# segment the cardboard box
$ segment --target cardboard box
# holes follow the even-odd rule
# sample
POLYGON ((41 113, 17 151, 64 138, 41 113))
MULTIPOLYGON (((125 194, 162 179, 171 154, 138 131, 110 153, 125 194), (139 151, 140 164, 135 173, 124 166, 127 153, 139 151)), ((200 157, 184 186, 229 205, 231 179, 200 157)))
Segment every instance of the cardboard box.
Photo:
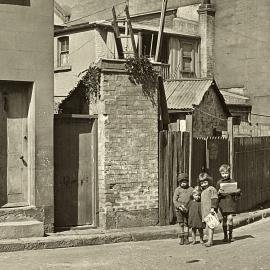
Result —
POLYGON ((238 182, 234 182, 232 183, 221 183, 220 185, 220 189, 222 189, 222 193, 226 193, 228 194, 232 193, 236 193, 238 192, 237 183, 238 182))

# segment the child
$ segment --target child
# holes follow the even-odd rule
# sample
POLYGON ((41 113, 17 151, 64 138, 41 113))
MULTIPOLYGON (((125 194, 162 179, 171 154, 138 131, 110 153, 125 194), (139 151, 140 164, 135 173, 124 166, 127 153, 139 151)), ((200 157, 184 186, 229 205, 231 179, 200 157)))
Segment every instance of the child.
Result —
POLYGON ((232 240, 233 224, 233 214, 235 214, 237 210, 237 203, 236 199, 240 194, 240 189, 237 189, 236 192, 232 193, 224 193, 224 191, 220 187, 222 183, 231 183, 236 182, 230 178, 230 166, 226 164, 224 164, 220 166, 219 171, 221 175, 222 179, 217 182, 217 186, 219 201, 219 208, 222 215, 223 222, 222 223, 223 230, 224 234, 224 238, 223 241, 225 242, 229 242, 229 244, 232 240), (229 230, 229 234, 228 236, 228 232, 229 230))
MULTIPOLYGON (((217 191, 214 187, 209 184, 212 180, 212 179, 208 174, 204 172, 199 174, 199 183, 203 191, 202 190, 201 197, 201 202, 202 220, 210 213, 214 214, 217 210, 218 202, 218 196, 217 191)), ((212 229, 208 227, 208 240, 206 244, 204 246, 209 247, 213 245, 213 241, 214 229, 212 229)))
POLYGON ((200 242, 202 244, 204 243, 203 238, 203 234, 204 224, 202 220, 201 207, 201 187, 197 186, 198 187, 195 187, 192 193, 193 200, 190 201, 188 205, 188 224, 191 229, 192 233, 192 244, 194 245, 196 242, 196 234, 197 228, 199 232, 200 242))
POLYGON ((177 178, 178 186, 175 190, 174 193, 173 198, 173 202, 176 209, 177 222, 179 223, 180 229, 180 245, 187 244, 189 244, 188 235, 189 237, 188 222, 188 215, 187 208, 186 208, 188 204, 191 199, 193 188, 189 186, 188 175, 185 173, 180 173, 177 178))

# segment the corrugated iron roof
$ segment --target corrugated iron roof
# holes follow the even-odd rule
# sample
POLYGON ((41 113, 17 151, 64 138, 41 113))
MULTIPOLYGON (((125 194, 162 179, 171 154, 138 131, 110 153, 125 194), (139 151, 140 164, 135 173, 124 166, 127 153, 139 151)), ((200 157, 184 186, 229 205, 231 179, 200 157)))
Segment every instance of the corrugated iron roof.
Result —
POLYGON ((223 90, 219 91, 221 92, 225 100, 226 105, 227 104, 240 105, 250 105, 250 101, 249 97, 246 96, 233 93, 226 90, 227 91, 223 90))
POLYGON ((176 80, 168 81, 164 82, 165 91, 168 109, 189 110, 194 108, 193 104, 195 105, 199 105, 204 95, 209 88, 213 82, 213 79, 184 79, 182 80, 176 80))

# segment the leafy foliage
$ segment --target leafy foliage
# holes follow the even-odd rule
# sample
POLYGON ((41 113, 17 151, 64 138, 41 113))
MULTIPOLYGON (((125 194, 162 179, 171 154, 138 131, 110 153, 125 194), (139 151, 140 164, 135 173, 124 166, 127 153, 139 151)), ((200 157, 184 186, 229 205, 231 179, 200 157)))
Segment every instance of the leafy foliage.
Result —
POLYGON ((85 70, 79 74, 79 76, 83 75, 82 77, 78 82, 76 86, 70 91, 68 95, 62 102, 59 106, 59 112, 61 112, 66 103, 74 96, 78 96, 89 105, 90 103, 90 99, 92 98, 96 99, 99 97, 100 91, 100 82, 101 72, 100 68, 93 64, 91 64, 88 69, 85 70))
POLYGON ((157 72, 153 69, 153 65, 151 63, 148 59, 144 57, 139 57, 141 58, 128 58, 125 65, 130 75, 129 77, 132 82, 136 84, 140 84, 142 87, 143 94, 150 99, 154 107, 156 105, 155 94, 157 84, 158 72, 157 72))

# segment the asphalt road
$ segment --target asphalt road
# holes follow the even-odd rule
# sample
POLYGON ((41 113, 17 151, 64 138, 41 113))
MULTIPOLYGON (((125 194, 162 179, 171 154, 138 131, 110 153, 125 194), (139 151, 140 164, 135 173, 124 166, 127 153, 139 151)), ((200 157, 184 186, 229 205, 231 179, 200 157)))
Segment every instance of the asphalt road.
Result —
POLYGON ((270 270, 270 217, 263 220, 235 230, 234 234, 236 241, 230 244, 223 244, 221 241, 222 237, 221 233, 215 236, 215 246, 207 248, 199 244, 192 246, 179 246, 177 239, 142 242, 136 242, 74 248, 47 250, 28 251, 9 253, 0 253, 0 269, 22 270, 53 269, 69 269, 124 270, 161 270, 178 269, 182 270, 189 269, 208 269, 212 270, 217 269, 257 270, 261 269, 270 270))

